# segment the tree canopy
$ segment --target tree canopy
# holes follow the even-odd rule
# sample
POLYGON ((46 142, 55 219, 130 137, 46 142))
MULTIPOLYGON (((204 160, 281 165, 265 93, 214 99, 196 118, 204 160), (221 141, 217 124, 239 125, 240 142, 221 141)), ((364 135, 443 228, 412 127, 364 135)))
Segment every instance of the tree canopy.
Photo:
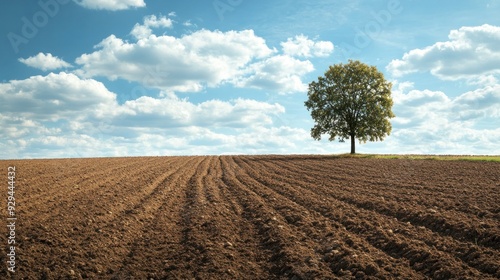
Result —
POLYGON ((392 111, 393 102, 391 95, 392 84, 386 81, 383 74, 375 67, 356 61, 349 60, 347 64, 337 64, 329 67, 325 74, 309 84, 308 99, 305 104, 315 122, 314 126, 311 130, 311 136, 316 140, 320 140, 323 134, 330 134, 329 140, 333 141, 337 138, 342 142, 346 139, 351 139, 351 153, 355 154, 355 141, 356 137, 362 144, 368 141, 382 141, 386 135, 390 134, 392 127, 389 119, 395 117, 392 111))

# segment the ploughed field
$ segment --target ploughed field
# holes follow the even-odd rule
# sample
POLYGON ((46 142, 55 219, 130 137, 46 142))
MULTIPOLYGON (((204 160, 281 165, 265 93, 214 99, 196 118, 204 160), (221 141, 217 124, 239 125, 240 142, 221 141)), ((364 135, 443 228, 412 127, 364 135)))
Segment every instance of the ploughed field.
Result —
MULTIPOLYGON (((322 156, 190 156, 186 157, 157 157, 33 160, 0 160, 6 183, 8 166, 16 166, 16 277, 28 279, 74 278, 111 279, 406 279, 500 279, 500 163, 486 162, 343 158, 322 156)), ((6 263, 8 233, 5 225, 2 230, 0 252, 2 261, 0 278, 10 275, 6 263)), ((6 202, 7 188, 5 183, 5 190, 0 193, 3 206, 0 218, 7 224, 6 202)))

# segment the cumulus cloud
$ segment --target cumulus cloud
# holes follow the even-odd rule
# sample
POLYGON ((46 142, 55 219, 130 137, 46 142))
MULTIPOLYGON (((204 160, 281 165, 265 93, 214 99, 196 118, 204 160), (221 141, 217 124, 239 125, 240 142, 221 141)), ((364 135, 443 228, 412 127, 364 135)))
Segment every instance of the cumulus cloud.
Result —
POLYGON ((453 111, 455 115, 465 120, 482 117, 496 118, 500 118, 500 85, 489 86, 462 94, 453 101, 453 111))
MULTIPOLYGON (((242 127, 259 126, 272 124, 272 116, 285 113, 284 107, 277 103, 272 104, 249 99, 238 98, 230 101, 210 100, 195 104, 172 93, 165 93, 160 97, 156 98, 144 96, 134 100, 129 100, 120 106, 116 100, 116 94, 109 91, 102 83, 92 79, 81 79, 75 75, 62 72, 58 74, 51 73, 46 76, 34 76, 24 80, 14 80, 7 83, 0 83, 0 111, 5 115, 23 117, 30 121, 56 121, 64 119, 70 122, 75 120, 96 119, 114 125, 134 127, 156 127, 160 128, 171 127, 200 126, 225 127, 242 127)), ((75 129, 80 127, 75 124, 71 124, 75 129)))
POLYGON ((415 49, 405 54, 402 59, 393 60, 387 67, 390 72, 397 77, 414 72, 429 71, 434 75, 442 79, 447 80, 470 79, 474 80, 487 78, 491 81, 491 75, 496 75, 500 74, 500 50, 498 47, 500 44, 500 27, 484 24, 486 25, 471 27, 463 27, 457 30, 452 30, 449 35, 449 41, 444 42, 440 42, 422 49, 415 49))
MULTIPOLYGON (((115 94, 106 89, 103 84, 91 79, 82 79, 73 74, 59 73, 0 84, 0 133, 1 145, 0 158, 37 157, 69 157, 97 156, 165 155, 244 153, 323 153, 342 152, 348 149, 348 144, 330 143, 325 141, 317 142, 312 140, 307 129, 278 125, 275 119, 285 115, 285 108, 279 104, 241 98, 225 101, 211 99, 196 103, 166 91, 159 97, 144 96, 118 105, 115 94)), ((498 120, 500 104, 499 87, 493 86, 464 93, 452 99, 440 91, 416 90, 411 83, 395 83, 394 98, 394 110, 397 116, 393 123, 393 134, 376 147, 385 147, 383 152, 416 153, 478 153, 491 154, 499 151, 498 140, 500 129, 493 125, 489 127, 477 126, 484 120, 498 120)), ((360 146, 360 151, 376 143, 360 146)))
POLYGON ((131 33, 135 38, 136 42, 130 42, 111 35, 100 42, 94 52, 81 55, 75 62, 81 67, 74 72, 83 77, 91 78, 101 76, 112 80, 121 79, 139 83, 143 86, 171 92, 199 92, 206 88, 213 88, 228 84, 238 87, 247 87, 279 92, 279 93, 302 92, 308 87, 302 81, 304 76, 314 70, 313 63, 303 58, 328 56, 333 50, 333 43, 325 41, 316 42, 302 35, 282 43, 283 54, 268 46, 263 38, 256 35, 253 30, 231 31, 224 32, 216 30, 212 31, 203 29, 177 37, 164 34, 155 34, 153 28, 171 28, 173 21, 163 16, 157 17, 153 15, 145 17, 143 24, 136 24, 131 33))
POLYGON ((51 73, 46 76, 33 76, 24 80, 14 80, 7 83, 0 83, 0 111, 4 114, 9 113, 21 117, 25 117, 30 120, 57 120, 63 118, 73 117, 77 118, 82 117, 82 112, 86 112, 96 114, 102 114, 103 111, 111 109, 110 106, 116 106, 116 94, 112 93, 101 83, 92 79, 81 79, 75 75, 62 72, 58 74, 51 73))
POLYGON ((160 36, 153 35, 139 40, 135 43, 129 43, 112 35, 105 39, 97 47, 98 51, 80 56, 76 61, 82 68, 76 72, 85 77, 103 76, 113 80, 118 78, 138 82, 145 86, 169 91, 190 92, 200 91, 205 86, 215 87, 233 78, 242 68, 255 59, 266 57, 273 53, 272 49, 268 48, 263 39, 255 35, 252 30, 222 32, 218 31, 199 30, 191 34, 178 38, 166 35, 160 36))
POLYGON ((132 30, 131 33, 135 38, 140 39, 147 38, 152 34, 153 34, 152 28, 171 28, 173 25, 173 21, 165 16, 160 16, 158 19, 155 15, 151 15, 144 18, 143 24, 136 24, 132 30))
MULTIPOLYGON (((82 79, 75 75, 62 72, 58 74, 51 73, 45 76, 36 76, 23 80, 15 80, 0 84, 0 124, 3 129, 0 131, 1 147, 0 158, 33 157, 115 156, 136 155, 222 153, 223 146, 229 150, 239 150, 250 147, 260 150, 265 149, 267 142, 278 142, 279 133, 272 128, 274 118, 285 113, 285 108, 279 104, 241 98, 226 101, 210 99, 199 103, 194 103, 167 92, 156 98, 144 96, 118 105, 115 93, 111 92, 101 83, 92 79, 82 79), (276 134, 272 140, 259 135, 263 130, 276 134), (199 135, 200 131, 207 135, 199 135)), ((285 135, 280 141, 285 144, 285 135)))
POLYGON ((123 108, 126 113, 116 117, 112 122, 118 126, 147 127, 152 127, 163 128, 196 126, 201 127, 242 127, 263 126, 272 124, 272 115, 277 115, 285 112, 284 107, 277 103, 273 104, 247 99, 243 99, 239 98, 231 101, 209 100, 196 104, 190 102, 186 99, 180 99, 174 94, 170 94, 166 97, 162 98, 155 98, 144 96, 137 99, 128 101, 123 104, 123 108))
POLYGON ((446 94, 440 91, 422 90, 423 91, 417 90, 411 90, 408 94, 400 95, 395 99, 395 104, 403 104, 407 106, 421 106, 425 104, 427 106, 434 104, 442 105, 450 102, 450 100, 446 94))
POLYGON ((407 93, 394 97, 394 106, 393 110, 396 116, 393 120, 393 132, 399 128, 433 130, 442 125, 442 122, 448 122, 448 118, 450 114, 451 106, 451 99, 444 93, 439 91, 423 90, 415 90, 413 89, 407 93))
POLYGON ((50 53, 45 54, 41 52, 34 56, 25 59, 20 57, 19 61, 24 64, 28 66, 46 71, 58 69, 71 67, 71 64, 68 63, 61 59, 56 56, 54 56, 50 53))
POLYGON ((313 64, 309 61, 302 61, 286 55, 277 55, 255 63, 251 65, 245 70, 246 74, 241 77, 235 84, 239 87, 247 87, 259 89, 264 89, 276 91, 280 93, 303 92, 307 91, 307 85, 301 81, 301 77, 306 74, 312 72, 314 68, 313 64))
POLYGON ((124 10, 132 8, 138 8, 146 6, 144 0, 76 0, 75 2, 81 6, 89 9, 102 10, 112 10, 110 11, 124 10))
POLYGON ((413 147, 418 151, 441 153, 451 153, 470 154, 475 153, 498 154, 500 147, 495 139, 499 136, 500 130, 497 125, 500 115, 500 88, 498 81, 500 70, 500 27, 485 24, 481 26, 465 27, 450 32, 448 41, 436 43, 422 49, 414 49, 404 55, 402 59, 394 60, 386 67, 396 77, 417 72, 429 72, 440 79, 449 81, 464 80, 470 86, 476 86, 477 88, 452 97, 441 91, 423 90, 414 89, 412 83, 395 83, 394 92, 394 110, 396 117, 393 121, 393 132, 391 140, 395 146, 406 144, 413 147))
POLYGON ((333 51, 334 47, 333 43, 326 41, 321 41, 315 42, 312 40, 308 39, 308 37, 303 35, 299 35, 292 38, 288 38, 286 42, 282 42, 281 45, 283 49, 284 54, 291 56, 306 57, 326 57, 330 55, 333 51))
POLYGON ((500 147, 495 139, 500 134, 500 129, 493 125, 488 125, 492 122, 497 122, 500 115, 500 89, 498 85, 467 92, 453 98, 440 91, 422 90, 414 89, 411 83, 396 83, 394 90, 394 106, 393 110, 396 116, 393 120, 393 131, 388 140, 388 149, 392 145, 399 148, 404 153, 448 153, 471 154, 477 153, 490 154, 498 153, 500 147), (404 150, 405 145, 413 150, 404 150))

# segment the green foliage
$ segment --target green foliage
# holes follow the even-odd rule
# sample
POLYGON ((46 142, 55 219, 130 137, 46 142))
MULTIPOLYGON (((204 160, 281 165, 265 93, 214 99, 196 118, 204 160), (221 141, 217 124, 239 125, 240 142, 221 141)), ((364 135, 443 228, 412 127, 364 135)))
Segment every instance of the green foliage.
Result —
MULTIPOLYGON (((392 111, 393 102, 391 95, 392 84, 386 81, 382 73, 373 66, 369 66, 358 61, 349 60, 349 64, 339 64, 329 67, 324 76, 309 84, 308 99, 305 104, 316 124, 311 130, 311 136, 318 141, 323 134, 330 134, 329 140, 333 141, 337 138, 341 141, 351 139, 352 146, 356 137, 362 143, 369 141, 382 141, 385 136, 390 134, 392 127, 389 119, 395 117, 392 111)), ((354 146, 350 151, 354 154, 354 146)))

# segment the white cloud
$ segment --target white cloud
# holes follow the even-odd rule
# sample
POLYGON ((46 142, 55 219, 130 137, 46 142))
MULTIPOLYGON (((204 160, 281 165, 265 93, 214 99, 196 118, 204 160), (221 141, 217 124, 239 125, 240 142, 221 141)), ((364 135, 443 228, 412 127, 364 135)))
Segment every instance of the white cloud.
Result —
POLYGON ((394 111, 396 118, 392 120, 393 126, 392 134, 384 145, 398 153, 483 154, 499 154, 500 146, 495 138, 499 136, 500 130, 497 126, 490 124, 497 122, 500 116, 500 86, 490 86, 480 89, 464 93, 457 97, 451 98, 441 91, 419 90, 414 89, 411 83, 396 83, 394 91, 394 111))
POLYGON ((424 91, 415 90, 411 90, 408 94, 398 95, 395 99, 395 104, 403 104, 407 106, 422 106, 424 103, 428 106, 432 104, 436 103, 441 106, 445 104, 450 102, 450 100, 446 94, 440 91, 422 90, 424 91))
POLYGON ((307 84, 303 83, 301 77, 308 73, 312 72, 314 68, 313 64, 308 60, 304 61, 299 60, 286 55, 277 55, 251 65, 245 70, 246 72, 236 83, 237 86, 271 90, 281 93, 303 92, 307 91, 307 84))
POLYGON ((218 131, 212 128, 193 126, 189 127, 164 129, 136 129, 136 135, 127 138, 118 136, 107 137, 97 134, 63 133, 54 133, 34 134, 25 141, 16 139, 0 143, 0 147, 7 148, 0 150, 0 158, 37 158, 60 157, 129 156, 176 155, 237 154, 262 154, 319 153, 325 154, 335 152, 341 152, 347 147, 333 143, 312 141, 307 130, 284 126, 278 127, 259 127, 236 129, 225 131, 218 131))
POLYGON ((272 125, 272 115, 282 114, 285 110, 284 107, 276 103, 272 104, 246 99, 239 98, 231 101, 209 100, 198 104, 194 104, 185 99, 181 99, 173 94, 169 94, 166 98, 155 98, 144 96, 137 99, 128 101, 122 106, 125 113, 118 116, 111 120, 113 124, 118 126, 139 127, 149 127, 164 128, 197 126, 198 127, 247 127, 272 125))
POLYGON ((282 42, 281 45, 285 54, 290 56, 309 57, 326 57, 330 55, 333 51, 334 47, 333 43, 326 41, 321 41, 315 42, 311 40, 306 36, 302 35, 299 35, 294 38, 288 38, 286 42, 282 42))
POLYGON ((214 88, 228 83, 237 87, 247 87, 279 92, 279 93, 302 92, 308 87, 302 81, 304 76, 314 70, 312 61, 296 58, 326 56, 333 51, 333 44, 325 41, 315 42, 304 36, 299 36, 284 43, 284 54, 278 54, 277 50, 268 46, 263 38, 255 35, 253 30, 231 31, 226 32, 205 30, 198 30, 180 37, 154 34, 152 27, 172 27, 172 21, 165 17, 147 16, 142 24, 136 24, 131 33, 138 41, 130 42, 111 35, 94 47, 98 50, 91 53, 82 55, 76 59, 76 63, 82 67, 74 72, 83 77, 105 77, 111 80, 121 79, 139 83, 146 88, 154 88, 170 92, 199 92, 206 88, 214 88))
POLYGON ((138 39, 144 38, 148 38, 149 36, 153 34, 152 29, 146 25, 136 24, 130 33, 133 36, 138 39))
POLYGON ((25 59, 20 57, 19 61, 24 64, 31 67, 40 69, 44 71, 53 70, 61 68, 66 68, 71 67, 71 65, 58 57, 54 56, 50 53, 45 54, 41 52, 34 56, 25 59))
POLYGON ((178 38, 166 35, 160 36, 151 35, 134 43, 128 43, 112 35, 105 39, 97 47, 98 51, 81 56, 75 61, 83 67, 76 72, 84 77, 103 76, 113 80, 119 78, 140 83, 145 86, 169 91, 192 92, 200 91, 205 86, 215 87, 234 78, 237 73, 249 63, 255 59, 267 57, 274 52, 265 43, 264 39, 256 36, 252 30, 222 32, 218 31, 199 30, 191 34, 178 38))
POLYGON ((415 49, 405 54, 402 59, 392 61, 386 68, 395 76, 401 76, 412 73, 429 71, 433 75, 443 80, 464 80, 470 86, 478 87, 453 98, 443 92, 437 91, 413 89, 413 83, 395 83, 394 92, 394 110, 396 117, 393 121, 393 134, 388 141, 401 148, 405 145, 412 147, 413 151, 422 151, 427 153, 496 154, 500 153, 500 146, 498 142, 500 131, 497 124, 500 118, 500 86, 498 82, 500 71, 500 27, 486 25, 471 27, 464 27, 450 32, 448 41, 437 43, 422 49, 415 49))
POLYGON ((405 54, 402 59, 394 60, 386 67, 393 75, 398 77, 407 74, 422 71, 429 71, 434 75, 441 79, 448 80, 469 79, 474 80, 487 78, 491 81, 491 75, 496 75, 500 74, 500 39, 500 27, 485 24, 485 25, 473 27, 463 27, 458 30, 452 30, 449 35, 449 41, 436 43, 423 49, 415 49, 405 54))
POLYGON ((100 82, 90 79, 82 80, 74 74, 61 73, 57 74, 51 73, 46 76, 34 76, 24 80, 16 80, 5 83, 0 83, 0 110, 4 116, 12 116, 23 118, 26 124, 33 124, 40 121, 55 122, 63 120, 68 122, 68 126, 76 130, 86 128, 81 122, 91 121, 105 123, 122 127, 149 127, 158 128, 200 126, 213 127, 244 127, 263 126, 272 124, 272 117, 286 112, 284 107, 277 103, 273 104, 249 99, 238 98, 230 101, 210 100, 195 104, 185 99, 181 99, 172 93, 165 93, 159 98, 144 96, 134 100, 129 100, 120 106, 116 100, 116 94, 111 92, 100 82))
MULTIPOLYGON (((103 84, 91 79, 81 79, 72 74, 59 73, 0 84, 0 140, 0 158, 39 157, 65 157, 208 154, 241 153, 249 154, 260 153, 338 153, 348 151, 348 144, 324 141, 313 141, 306 129, 277 124, 275 118, 280 118, 285 112, 285 108, 279 104, 239 98, 227 101, 211 100, 195 103, 166 92, 158 98, 144 96, 120 105, 116 103, 116 95, 105 88, 103 84)), ((500 135, 500 129, 493 125, 485 128, 480 125, 486 120, 498 121, 500 104, 499 87, 494 86, 465 93, 453 99, 442 92, 414 89, 411 83, 395 83, 394 97, 395 101, 394 110, 397 116, 393 123, 393 133, 383 142, 358 146, 359 153, 383 147, 383 152, 404 153, 425 153, 498 154, 500 147, 497 140, 500 135), (477 113, 472 118, 469 112, 477 113)))
POLYGON ((24 80, 14 80, 7 83, 0 83, 0 111, 4 114, 9 113, 21 117, 25 117, 29 120, 56 120, 71 117, 80 118, 84 116, 80 112, 87 110, 91 114, 103 114, 103 111, 107 110, 116 105, 116 95, 108 90, 102 83, 91 79, 83 80, 74 75, 62 72, 58 74, 51 73, 46 76, 33 76, 24 80))
POLYGON ((104 10, 112 10, 110 11, 124 10, 132 8, 136 8, 145 7, 146 5, 143 0, 76 0, 75 2, 81 6, 89 9, 104 10))
POLYGON ((152 33, 153 35, 152 28, 172 28, 173 24, 172 20, 164 16, 160 16, 158 19, 155 15, 149 15, 151 16, 146 16, 144 19, 143 24, 136 24, 132 30, 131 33, 135 38, 139 39, 148 38, 152 33))
POLYGON ((187 22, 186 20, 183 24, 183 26, 189 27, 193 26, 196 27, 198 27, 189 20, 187 22))
POLYGON ((293 138, 287 132, 295 129, 279 129, 273 128, 275 117, 284 113, 285 109, 282 105, 248 99, 238 98, 228 101, 208 100, 195 104, 172 93, 163 93, 161 97, 156 98, 144 96, 134 100, 130 100, 121 105, 116 102, 116 94, 111 92, 100 82, 90 79, 81 79, 73 74, 63 73, 55 74, 51 73, 46 76, 36 76, 23 80, 15 80, 0 84, 0 133, 1 145, 0 158, 110 156, 172 154, 215 154, 230 150, 271 151, 272 147, 266 147, 270 143, 278 144, 282 142, 284 148, 289 146, 293 138))
POLYGON ((500 118, 500 85, 489 86, 465 93, 460 96, 453 101, 453 110, 456 116, 466 120, 470 119, 483 117, 496 118, 500 118))
POLYGON ((173 23, 172 20, 164 16, 160 16, 158 19, 155 15, 151 15, 144 18, 144 25, 148 26, 149 27, 153 27, 157 28, 161 27, 168 28, 172 27, 173 23))
POLYGON ((415 49, 405 54, 402 59, 392 61, 386 68, 396 76, 400 76, 416 72, 423 72, 428 71, 433 75, 443 80, 465 80, 469 86, 479 87, 452 98, 442 91, 420 90, 413 89, 413 83, 396 83, 393 91, 394 99, 394 110, 396 117, 393 121, 393 133, 388 139, 387 145, 396 147, 403 152, 467 154, 500 154, 500 146, 498 142, 500 131, 497 124, 500 118, 500 88, 498 81, 500 70, 500 27, 488 25, 473 27, 464 27, 450 32, 449 41, 437 43, 422 49, 415 49), (412 151, 404 150, 405 147, 411 147, 412 151))

